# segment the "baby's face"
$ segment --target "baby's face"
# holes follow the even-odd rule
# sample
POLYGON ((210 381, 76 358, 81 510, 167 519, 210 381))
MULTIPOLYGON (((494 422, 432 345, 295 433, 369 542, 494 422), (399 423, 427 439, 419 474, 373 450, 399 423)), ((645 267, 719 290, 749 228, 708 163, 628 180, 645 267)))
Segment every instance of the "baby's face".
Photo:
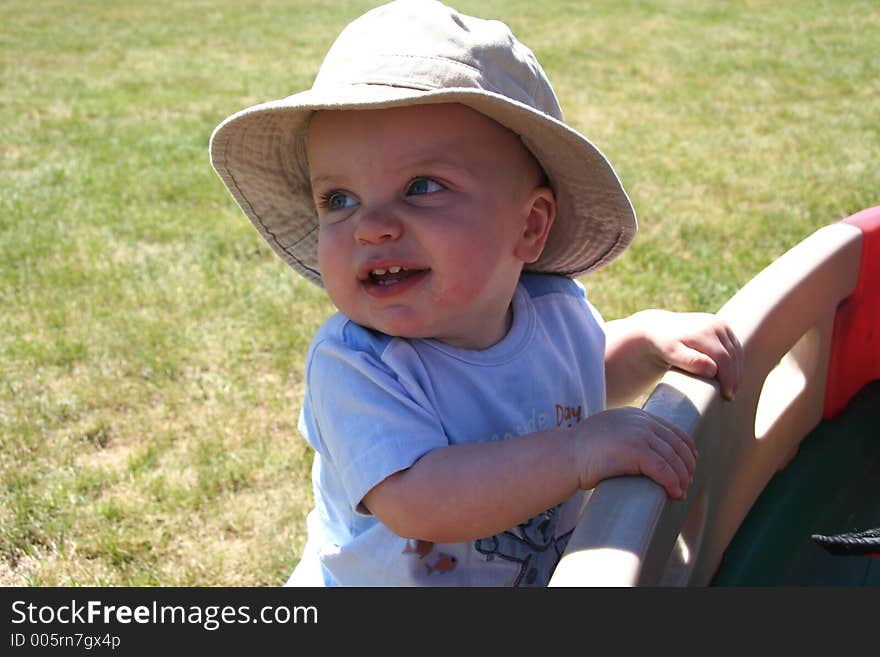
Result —
POLYGON ((308 136, 308 155, 312 187, 319 218, 319 264, 324 285, 336 307, 355 322, 393 336, 431 338, 468 349, 486 348, 501 339, 509 328, 511 300, 524 262, 532 262, 539 256, 556 209, 551 190, 540 186, 540 169, 517 136, 485 116, 462 105, 446 104, 363 111, 324 111, 313 117, 308 136))

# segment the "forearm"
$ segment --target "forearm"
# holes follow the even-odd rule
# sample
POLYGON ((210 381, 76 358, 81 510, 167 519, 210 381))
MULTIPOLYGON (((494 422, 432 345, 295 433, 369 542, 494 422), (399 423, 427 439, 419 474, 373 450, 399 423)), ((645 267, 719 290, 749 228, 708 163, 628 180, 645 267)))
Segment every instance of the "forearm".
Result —
POLYGON ((452 542, 470 540, 491 536, 515 526, 567 499, 578 489, 578 476, 574 462, 571 431, 552 429, 496 442, 450 446, 429 452, 408 469, 390 476, 368 493, 363 502, 389 529, 402 536, 435 542, 452 542))
POLYGON ((655 353, 643 329, 645 323, 643 314, 639 314, 606 323, 606 345, 605 356, 606 378, 606 406, 610 408, 627 404, 644 392, 658 380, 668 369, 667 363, 655 353))

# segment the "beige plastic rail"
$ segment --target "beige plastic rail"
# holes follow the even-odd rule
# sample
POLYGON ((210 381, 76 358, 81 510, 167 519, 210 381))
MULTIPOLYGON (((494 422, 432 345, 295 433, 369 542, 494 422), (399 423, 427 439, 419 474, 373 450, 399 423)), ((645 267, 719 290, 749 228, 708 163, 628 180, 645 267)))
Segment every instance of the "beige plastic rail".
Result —
POLYGON ((648 411, 668 418, 695 438, 700 457, 686 501, 669 501, 661 487, 646 477, 618 477, 601 482, 592 492, 582 517, 551 580, 549 586, 708 586, 732 537, 770 478, 796 454, 800 441, 819 423, 822 414, 835 308, 854 290, 858 274, 862 235, 857 227, 841 223, 824 227, 780 257, 748 283, 718 311, 739 337, 744 349, 745 373, 735 401, 723 401, 716 382, 673 371, 666 374, 643 406, 648 411))

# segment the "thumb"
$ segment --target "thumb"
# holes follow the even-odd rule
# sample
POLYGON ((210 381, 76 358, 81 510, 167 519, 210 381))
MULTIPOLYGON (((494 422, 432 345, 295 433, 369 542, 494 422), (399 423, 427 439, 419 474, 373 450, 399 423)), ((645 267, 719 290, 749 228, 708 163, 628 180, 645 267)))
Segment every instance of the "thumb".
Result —
POLYGON ((695 375, 710 378, 714 377, 717 373, 718 368, 713 359, 707 355, 681 344, 670 353, 668 361, 670 365, 695 375))

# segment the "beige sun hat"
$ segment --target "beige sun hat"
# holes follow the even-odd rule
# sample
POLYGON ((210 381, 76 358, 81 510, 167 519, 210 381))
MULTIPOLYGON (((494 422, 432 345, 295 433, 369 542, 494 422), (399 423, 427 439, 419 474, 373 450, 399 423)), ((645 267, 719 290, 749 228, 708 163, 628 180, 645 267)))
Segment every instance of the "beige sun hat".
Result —
POLYGON ((516 133, 542 166, 557 197, 557 215, 542 256, 527 269, 573 277, 601 268, 621 253, 634 238, 637 228, 634 210, 618 178, 605 156, 583 136, 563 123, 561 109, 547 77, 530 49, 518 41, 504 23, 467 16, 434 0, 398 0, 369 11, 344 28, 327 53, 311 89, 280 99, 253 106, 228 117, 213 131, 210 147, 212 164, 240 207, 279 256, 307 279, 321 286, 317 255, 317 217, 311 194, 305 140, 310 118, 317 110, 372 109, 431 103, 458 103, 471 107, 516 133))

